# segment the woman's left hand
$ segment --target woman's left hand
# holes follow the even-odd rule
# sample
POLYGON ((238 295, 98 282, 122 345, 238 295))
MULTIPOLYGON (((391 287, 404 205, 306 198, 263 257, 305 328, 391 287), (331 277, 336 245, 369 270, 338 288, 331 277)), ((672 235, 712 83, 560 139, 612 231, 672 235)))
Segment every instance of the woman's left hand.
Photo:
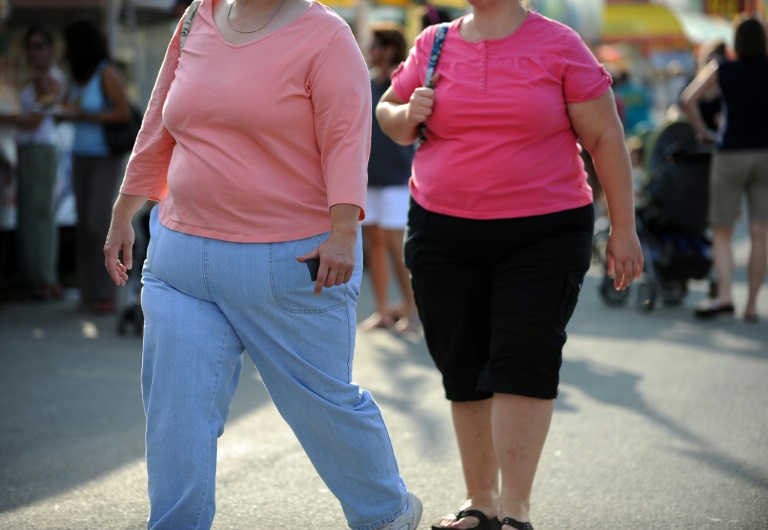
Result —
POLYGON ((355 265, 355 253, 356 233, 351 235, 345 235, 332 233, 330 237, 315 249, 295 259, 303 264, 307 259, 320 258, 320 263, 317 278, 315 283, 314 294, 319 295, 324 287, 328 288, 346 283, 351 279, 355 265))
POLYGON ((612 227, 606 247, 606 253, 607 275, 614 274, 614 287, 618 290, 626 289, 630 284, 642 274, 644 264, 644 260, 639 240, 635 230, 615 230, 612 227))
POLYGON ((350 280, 354 271, 356 255, 356 242, 359 230, 358 221, 362 218, 361 207, 350 204, 341 203, 330 206, 331 226, 331 233, 328 239, 322 243, 315 249, 302 256, 296 257, 297 261, 304 263, 307 259, 320 258, 319 268, 314 290, 316 296, 320 294, 323 287, 328 288, 346 283, 350 280))

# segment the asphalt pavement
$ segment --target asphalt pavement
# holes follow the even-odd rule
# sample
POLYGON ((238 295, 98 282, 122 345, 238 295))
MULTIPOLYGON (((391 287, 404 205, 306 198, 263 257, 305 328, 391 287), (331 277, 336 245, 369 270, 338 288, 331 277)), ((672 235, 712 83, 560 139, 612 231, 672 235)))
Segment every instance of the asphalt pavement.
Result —
MULTIPOLYGON (((541 459, 533 496, 532 520, 538 530, 768 529, 768 291, 762 293, 759 324, 748 324, 735 317, 703 323, 692 318, 692 307, 706 296, 707 282, 689 282, 690 292, 680 307, 658 307, 648 314, 640 313, 632 303, 620 308, 607 307, 597 294, 601 271, 595 266, 588 276, 569 330, 553 424, 541 459)), ((141 342, 135 335, 117 336, 115 317, 96 317, 76 312, 75 299, 48 304, 16 303, 0 306, 0 530, 123 530, 144 528, 148 509, 143 444, 143 418, 139 382, 141 342)), ((215 529, 336 530, 346 528, 339 505, 316 474, 292 434, 275 409, 255 369, 247 361, 226 431, 220 441, 215 529)), ((448 407, 421 336, 379 331, 359 332, 354 378, 373 395, 382 408, 405 481, 425 502, 422 529, 459 505, 464 492, 448 407)), ((746 296, 745 274, 746 244, 742 230, 737 246, 736 303, 742 307, 746 296)), ((358 314, 360 321, 372 311, 371 294, 365 283, 358 314)))

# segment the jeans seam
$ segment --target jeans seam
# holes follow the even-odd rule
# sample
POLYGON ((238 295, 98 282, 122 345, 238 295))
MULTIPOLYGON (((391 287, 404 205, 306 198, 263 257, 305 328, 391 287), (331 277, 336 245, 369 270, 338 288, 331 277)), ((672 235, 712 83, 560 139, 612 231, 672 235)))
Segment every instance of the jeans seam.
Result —
POLYGON ((202 261, 201 259, 202 275, 203 281, 206 291, 213 301, 214 298, 211 287, 208 280, 208 253, 206 247, 206 241, 204 238, 200 238, 201 243, 202 247, 202 261))
MULTIPOLYGON (((210 471, 211 453, 213 445, 211 435, 212 431, 211 426, 211 421, 216 408, 215 404, 220 382, 222 358, 221 352, 224 352, 224 344, 226 344, 229 333, 233 330, 230 324, 219 348, 219 356, 214 377, 215 384, 213 386, 213 392, 208 417, 208 432, 209 436, 208 457, 205 473, 206 479, 210 471)), ((199 502, 199 509, 195 519, 195 528, 199 528, 200 518, 203 511, 205 500, 207 496, 209 488, 209 481, 206 480, 206 484, 199 502)))
POLYGON ((146 261, 150 268, 151 268, 157 248, 160 242, 161 236, 163 232, 164 227, 159 220, 159 212, 156 214, 158 215, 157 226, 158 224, 157 233, 153 238, 149 238, 155 240, 151 246, 151 253, 148 253, 146 261))
MULTIPOLYGON (((348 326, 348 350, 347 373, 347 380, 352 381, 352 374, 354 358, 354 348, 356 337, 356 318, 353 320, 350 316, 350 311, 346 310, 348 326)), ((347 284, 343 284, 345 300, 345 308, 348 304, 347 295, 350 293, 347 284)))

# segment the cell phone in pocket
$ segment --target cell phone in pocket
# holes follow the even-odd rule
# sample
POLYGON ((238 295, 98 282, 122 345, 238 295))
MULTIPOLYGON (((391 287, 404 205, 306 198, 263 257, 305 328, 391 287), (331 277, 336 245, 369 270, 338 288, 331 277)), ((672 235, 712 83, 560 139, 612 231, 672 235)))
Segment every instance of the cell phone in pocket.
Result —
POLYGON ((305 260, 305 264, 307 265, 309 271, 310 277, 313 282, 317 280, 318 271, 320 262, 319 258, 314 258, 305 260))

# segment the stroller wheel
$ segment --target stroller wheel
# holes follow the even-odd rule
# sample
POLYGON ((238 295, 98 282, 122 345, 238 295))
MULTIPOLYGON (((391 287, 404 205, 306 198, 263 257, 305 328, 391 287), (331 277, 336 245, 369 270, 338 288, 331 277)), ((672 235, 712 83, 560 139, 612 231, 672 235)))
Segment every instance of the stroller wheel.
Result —
POLYGON ((651 312, 655 306, 657 293, 654 287, 648 282, 638 283, 637 297, 636 302, 638 310, 645 313, 651 312))
POLYGON ((679 306, 683 301, 687 293, 687 286, 685 281, 676 279, 663 279, 661 282, 661 291, 662 301, 664 305, 670 307, 679 306))
POLYGON ((609 276, 605 276, 599 287, 599 292, 605 304, 611 307, 620 307, 626 305, 630 292, 630 288, 623 290, 616 290, 614 287, 613 281, 609 276))

